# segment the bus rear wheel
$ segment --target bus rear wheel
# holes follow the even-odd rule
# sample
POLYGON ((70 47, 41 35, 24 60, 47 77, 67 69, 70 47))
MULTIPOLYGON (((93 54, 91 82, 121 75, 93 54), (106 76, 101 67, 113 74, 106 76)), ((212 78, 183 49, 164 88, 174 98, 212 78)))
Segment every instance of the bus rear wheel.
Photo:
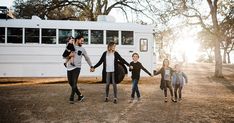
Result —
POLYGON ((117 74, 118 78, 116 83, 118 83, 116 84, 121 83, 122 79, 123 80, 125 76, 125 71, 124 66, 123 66, 120 64, 118 64, 118 76, 117 74))
MULTIPOLYGON (((120 63, 118 63, 118 73, 117 77, 118 77, 116 82, 117 84, 122 83, 120 82, 124 79, 125 75, 126 74, 127 74, 126 70, 127 70, 124 65, 123 65, 120 63)), ((102 82, 105 83, 106 83, 106 76, 104 72, 102 74, 102 82)), ((111 77, 110 80, 111 82, 111 77)))

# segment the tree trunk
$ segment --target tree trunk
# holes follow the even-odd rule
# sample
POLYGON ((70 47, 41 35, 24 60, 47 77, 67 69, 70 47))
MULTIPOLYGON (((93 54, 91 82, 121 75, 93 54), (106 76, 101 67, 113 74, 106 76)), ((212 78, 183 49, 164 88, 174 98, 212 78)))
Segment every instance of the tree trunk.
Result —
POLYGON ((227 63, 226 60, 227 50, 228 49, 224 48, 223 57, 223 63, 226 64, 227 63))
POLYGON ((228 64, 232 63, 231 62, 230 57, 230 52, 227 52, 228 64))
POLYGON ((215 44, 215 72, 214 76, 220 78, 224 77, 223 76, 222 71, 222 59, 220 49, 220 44, 219 39, 216 39, 215 44))
POLYGON ((214 40, 215 38, 215 71, 214 76, 220 78, 224 77, 223 76, 222 71, 222 59, 220 49, 220 36, 221 34, 219 32, 219 27, 217 19, 217 4, 218 0, 214 0, 214 1, 213 5, 211 0, 207 0, 209 4, 211 12, 212 21, 214 29, 215 34, 214 38, 215 36, 214 40))

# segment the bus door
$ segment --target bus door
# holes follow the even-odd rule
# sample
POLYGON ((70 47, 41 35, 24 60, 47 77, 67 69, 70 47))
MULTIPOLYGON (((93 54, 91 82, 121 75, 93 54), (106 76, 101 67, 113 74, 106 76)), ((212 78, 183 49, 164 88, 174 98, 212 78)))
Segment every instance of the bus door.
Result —
MULTIPOLYGON (((152 74, 153 74, 153 70, 156 68, 153 68, 153 62, 155 62, 153 49, 153 38, 152 34, 139 34, 141 35, 137 35, 136 40, 137 43, 136 44, 138 51, 140 57, 139 60, 146 69, 152 74)), ((146 73, 142 71, 141 74, 141 75, 146 76, 148 76, 147 73, 146 73)))

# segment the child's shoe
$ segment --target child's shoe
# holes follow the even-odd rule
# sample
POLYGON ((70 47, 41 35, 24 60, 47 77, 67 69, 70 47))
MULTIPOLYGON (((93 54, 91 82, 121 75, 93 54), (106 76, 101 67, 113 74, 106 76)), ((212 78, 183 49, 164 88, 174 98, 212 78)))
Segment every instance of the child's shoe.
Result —
POLYGON ((131 98, 129 101, 129 103, 133 103, 134 98, 131 98))
POLYGON ((108 102, 109 101, 108 97, 106 97, 104 102, 108 102))
POLYGON ((114 99, 113 103, 116 104, 117 104, 117 98, 114 98, 114 99))
POLYGON ((167 99, 167 97, 165 97, 164 102, 165 102, 169 101, 167 99))
POLYGON ((182 97, 181 99, 180 97, 178 101, 182 101, 182 97))
POLYGON ((141 101, 141 98, 139 97, 138 96, 137 101, 141 101))
POLYGON ((70 63, 70 65, 75 66, 75 64, 74 63, 70 63))
POLYGON ((67 67, 67 65, 68 64, 64 63, 64 66, 67 67))
POLYGON ((176 101, 172 98, 174 97, 171 97, 171 101, 174 102, 176 101))

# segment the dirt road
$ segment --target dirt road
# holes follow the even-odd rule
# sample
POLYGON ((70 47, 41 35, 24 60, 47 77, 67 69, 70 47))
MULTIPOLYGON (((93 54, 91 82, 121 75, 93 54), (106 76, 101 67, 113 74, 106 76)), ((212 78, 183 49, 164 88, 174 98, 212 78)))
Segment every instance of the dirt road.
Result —
MULTIPOLYGON (((183 101, 176 103, 172 102, 164 103, 163 92, 159 88, 159 84, 160 76, 152 77, 142 78, 139 85, 142 97, 141 101, 134 101, 133 103, 129 103, 131 88, 130 79, 128 78, 122 83, 118 85, 118 95, 119 99, 118 104, 113 104, 112 102, 104 103, 104 84, 88 84, 84 82, 78 84, 82 92, 86 97, 84 102, 75 102, 75 104, 68 104, 68 98, 70 93, 70 89, 67 83, 44 84, 40 83, 34 84, 4 84, 0 85, 0 123, 20 123, 18 122, 28 123, 108 123, 114 122, 115 123, 234 123, 234 65, 225 65, 223 72, 226 78, 222 79, 217 79, 212 77, 214 66, 210 64, 189 64, 183 68, 189 79, 189 82, 183 90, 183 101)), ((85 80, 92 83, 95 79, 85 80)), ((113 94, 112 87, 109 94, 113 94)))

